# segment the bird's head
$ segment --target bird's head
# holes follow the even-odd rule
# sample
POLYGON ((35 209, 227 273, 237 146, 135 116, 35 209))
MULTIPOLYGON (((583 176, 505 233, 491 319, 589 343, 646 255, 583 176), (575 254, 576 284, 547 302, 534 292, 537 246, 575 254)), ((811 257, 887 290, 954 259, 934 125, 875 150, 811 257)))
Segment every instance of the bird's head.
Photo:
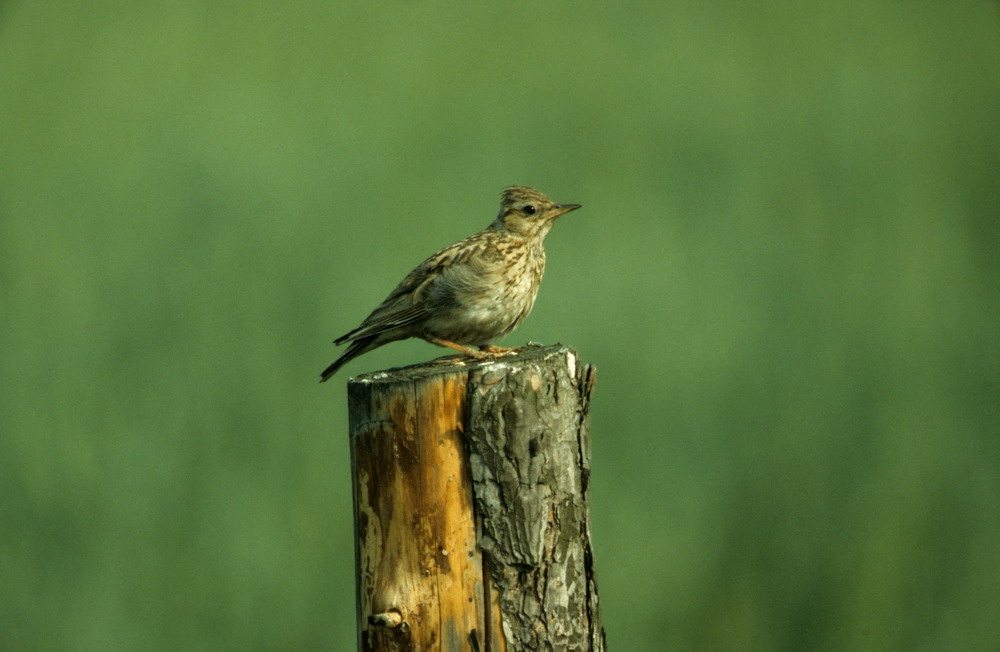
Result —
POLYGON ((515 234, 527 237, 545 237, 556 217, 581 207, 577 204, 556 204, 539 191, 523 186, 510 186, 503 191, 500 209, 497 219, 497 225, 515 234))

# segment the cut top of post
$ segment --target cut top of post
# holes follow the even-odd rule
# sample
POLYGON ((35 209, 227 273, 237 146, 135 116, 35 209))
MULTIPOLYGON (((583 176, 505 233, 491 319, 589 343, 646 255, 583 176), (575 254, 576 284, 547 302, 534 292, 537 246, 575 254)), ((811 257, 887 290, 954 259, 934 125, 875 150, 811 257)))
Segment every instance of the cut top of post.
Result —
POLYGON ((476 370, 494 370, 501 371, 509 367, 536 360, 549 360, 556 357, 567 356, 570 376, 576 376, 577 355, 574 349, 561 344, 547 346, 529 345, 520 349, 513 355, 484 360, 471 359, 458 355, 448 356, 430 361, 407 366, 365 373, 349 379, 349 384, 355 383, 366 384, 389 383, 429 377, 435 375, 461 373, 476 370))

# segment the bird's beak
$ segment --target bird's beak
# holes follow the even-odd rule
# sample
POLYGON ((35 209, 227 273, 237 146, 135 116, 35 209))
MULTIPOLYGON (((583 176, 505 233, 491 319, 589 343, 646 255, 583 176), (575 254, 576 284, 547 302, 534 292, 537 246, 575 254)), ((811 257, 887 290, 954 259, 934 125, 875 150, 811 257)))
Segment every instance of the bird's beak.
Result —
POLYGON ((552 219, 574 210, 582 207, 578 204, 562 204, 556 206, 553 210, 551 214, 552 219))

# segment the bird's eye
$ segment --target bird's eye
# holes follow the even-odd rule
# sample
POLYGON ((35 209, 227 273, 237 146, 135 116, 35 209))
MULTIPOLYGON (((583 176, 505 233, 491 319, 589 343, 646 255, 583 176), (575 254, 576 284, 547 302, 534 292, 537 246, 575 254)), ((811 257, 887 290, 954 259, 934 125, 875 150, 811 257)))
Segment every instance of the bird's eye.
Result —
POLYGON ((523 209, 526 214, 531 215, 535 214, 537 210, 535 206, 531 204, 527 204, 523 209))

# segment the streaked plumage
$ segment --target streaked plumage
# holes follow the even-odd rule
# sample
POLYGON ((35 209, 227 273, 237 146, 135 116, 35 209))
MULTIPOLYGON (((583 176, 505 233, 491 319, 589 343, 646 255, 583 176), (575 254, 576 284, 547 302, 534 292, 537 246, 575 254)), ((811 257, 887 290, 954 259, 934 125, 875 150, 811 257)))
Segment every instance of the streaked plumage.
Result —
POLYGON ((545 267, 544 238, 557 217, 580 206, 575 204, 556 204, 535 189, 513 185, 504 190, 498 216, 487 228, 434 254, 414 269, 358 327, 335 340, 336 344, 351 342, 346 351, 321 373, 321 382, 328 379, 349 360, 390 342, 415 337, 480 358, 506 351, 489 345, 491 341, 508 333, 522 322, 533 306, 545 267))

